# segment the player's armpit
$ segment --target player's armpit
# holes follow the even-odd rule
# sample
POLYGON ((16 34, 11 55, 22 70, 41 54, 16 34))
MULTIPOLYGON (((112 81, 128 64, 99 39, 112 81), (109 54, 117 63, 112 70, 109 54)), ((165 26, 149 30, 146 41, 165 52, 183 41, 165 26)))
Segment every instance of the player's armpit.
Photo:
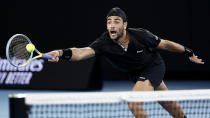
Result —
POLYGON ((90 58, 94 56, 95 56, 95 52, 92 48, 88 47, 84 47, 86 48, 71 48, 72 52, 72 56, 71 61, 78 61, 90 58))

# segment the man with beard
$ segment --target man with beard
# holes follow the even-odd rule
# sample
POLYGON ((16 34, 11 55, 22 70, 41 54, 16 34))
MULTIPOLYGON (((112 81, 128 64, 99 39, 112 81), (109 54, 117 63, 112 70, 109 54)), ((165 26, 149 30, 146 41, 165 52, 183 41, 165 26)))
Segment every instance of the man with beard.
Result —
MULTIPOLYGON (((86 59, 95 56, 103 56, 107 60, 115 67, 122 71, 126 72, 130 75, 130 79, 136 83, 131 91, 144 91, 165 90, 169 90, 164 83, 163 79, 165 72, 165 65, 163 60, 159 54, 156 49, 161 49, 176 52, 182 53, 188 56, 191 61, 198 64, 204 64, 201 59, 197 58, 197 57, 190 48, 185 47, 177 43, 167 40, 161 39, 147 30, 140 28, 127 28, 127 24, 128 24, 125 12, 119 8, 117 7, 111 9, 107 15, 107 32, 103 33, 97 40, 87 47, 83 48, 71 48, 59 50, 55 50, 47 53, 53 56, 54 58, 48 61, 57 62, 61 59, 64 59, 72 61, 78 61, 86 59)), ((181 108, 178 103, 174 102, 158 102, 175 118, 186 118, 181 108)), ((145 112, 142 108, 142 103, 127 103, 130 109, 136 118, 149 118, 145 112)))

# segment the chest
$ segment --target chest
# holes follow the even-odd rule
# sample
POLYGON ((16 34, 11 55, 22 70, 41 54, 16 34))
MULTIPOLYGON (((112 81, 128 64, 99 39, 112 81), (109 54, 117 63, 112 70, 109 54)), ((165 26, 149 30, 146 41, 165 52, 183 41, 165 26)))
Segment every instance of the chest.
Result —
POLYGON ((146 52, 147 54, 147 50, 145 46, 141 43, 135 40, 130 40, 128 44, 120 45, 116 43, 112 43, 110 42, 103 46, 103 51, 105 55, 109 55, 121 57, 140 57, 144 55, 146 52))

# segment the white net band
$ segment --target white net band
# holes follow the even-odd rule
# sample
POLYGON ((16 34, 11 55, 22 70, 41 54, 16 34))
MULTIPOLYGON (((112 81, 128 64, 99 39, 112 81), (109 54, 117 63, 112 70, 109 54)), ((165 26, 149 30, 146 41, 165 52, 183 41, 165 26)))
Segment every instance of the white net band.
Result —
POLYGON ((27 113, 27 118, 136 118, 172 118, 170 117, 184 118, 184 115, 190 118, 210 118, 210 90, 181 90, 177 91, 155 91, 143 92, 79 92, 51 93, 43 93, 21 94, 11 95, 10 97, 14 98, 18 98, 22 99, 25 103, 24 103, 27 108, 26 115, 27 113))
POLYGON ((25 103, 28 104, 68 104, 75 103, 73 104, 98 103, 107 103, 124 101, 133 102, 140 102, 161 101, 171 101, 188 100, 209 99, 210 99, 210 89, 206 89, 204 90, 184 90, 164 91, 157 91, 137 92, 87 92, 67 93, 43 93, 23 94, 17 94, 14 96, 19 97, 25 97, 25 103))

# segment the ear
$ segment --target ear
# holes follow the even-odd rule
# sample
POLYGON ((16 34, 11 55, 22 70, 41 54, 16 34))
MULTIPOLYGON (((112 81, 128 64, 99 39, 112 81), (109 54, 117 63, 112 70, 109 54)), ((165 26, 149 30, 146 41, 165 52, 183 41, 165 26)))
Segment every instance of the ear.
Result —
POLYGON ((123 24, 125 31, 127 28, 128 22, 124 22, 123 24))
POLYGON ((108 25, 106 23, 106 28, 108 31, 108 25))

